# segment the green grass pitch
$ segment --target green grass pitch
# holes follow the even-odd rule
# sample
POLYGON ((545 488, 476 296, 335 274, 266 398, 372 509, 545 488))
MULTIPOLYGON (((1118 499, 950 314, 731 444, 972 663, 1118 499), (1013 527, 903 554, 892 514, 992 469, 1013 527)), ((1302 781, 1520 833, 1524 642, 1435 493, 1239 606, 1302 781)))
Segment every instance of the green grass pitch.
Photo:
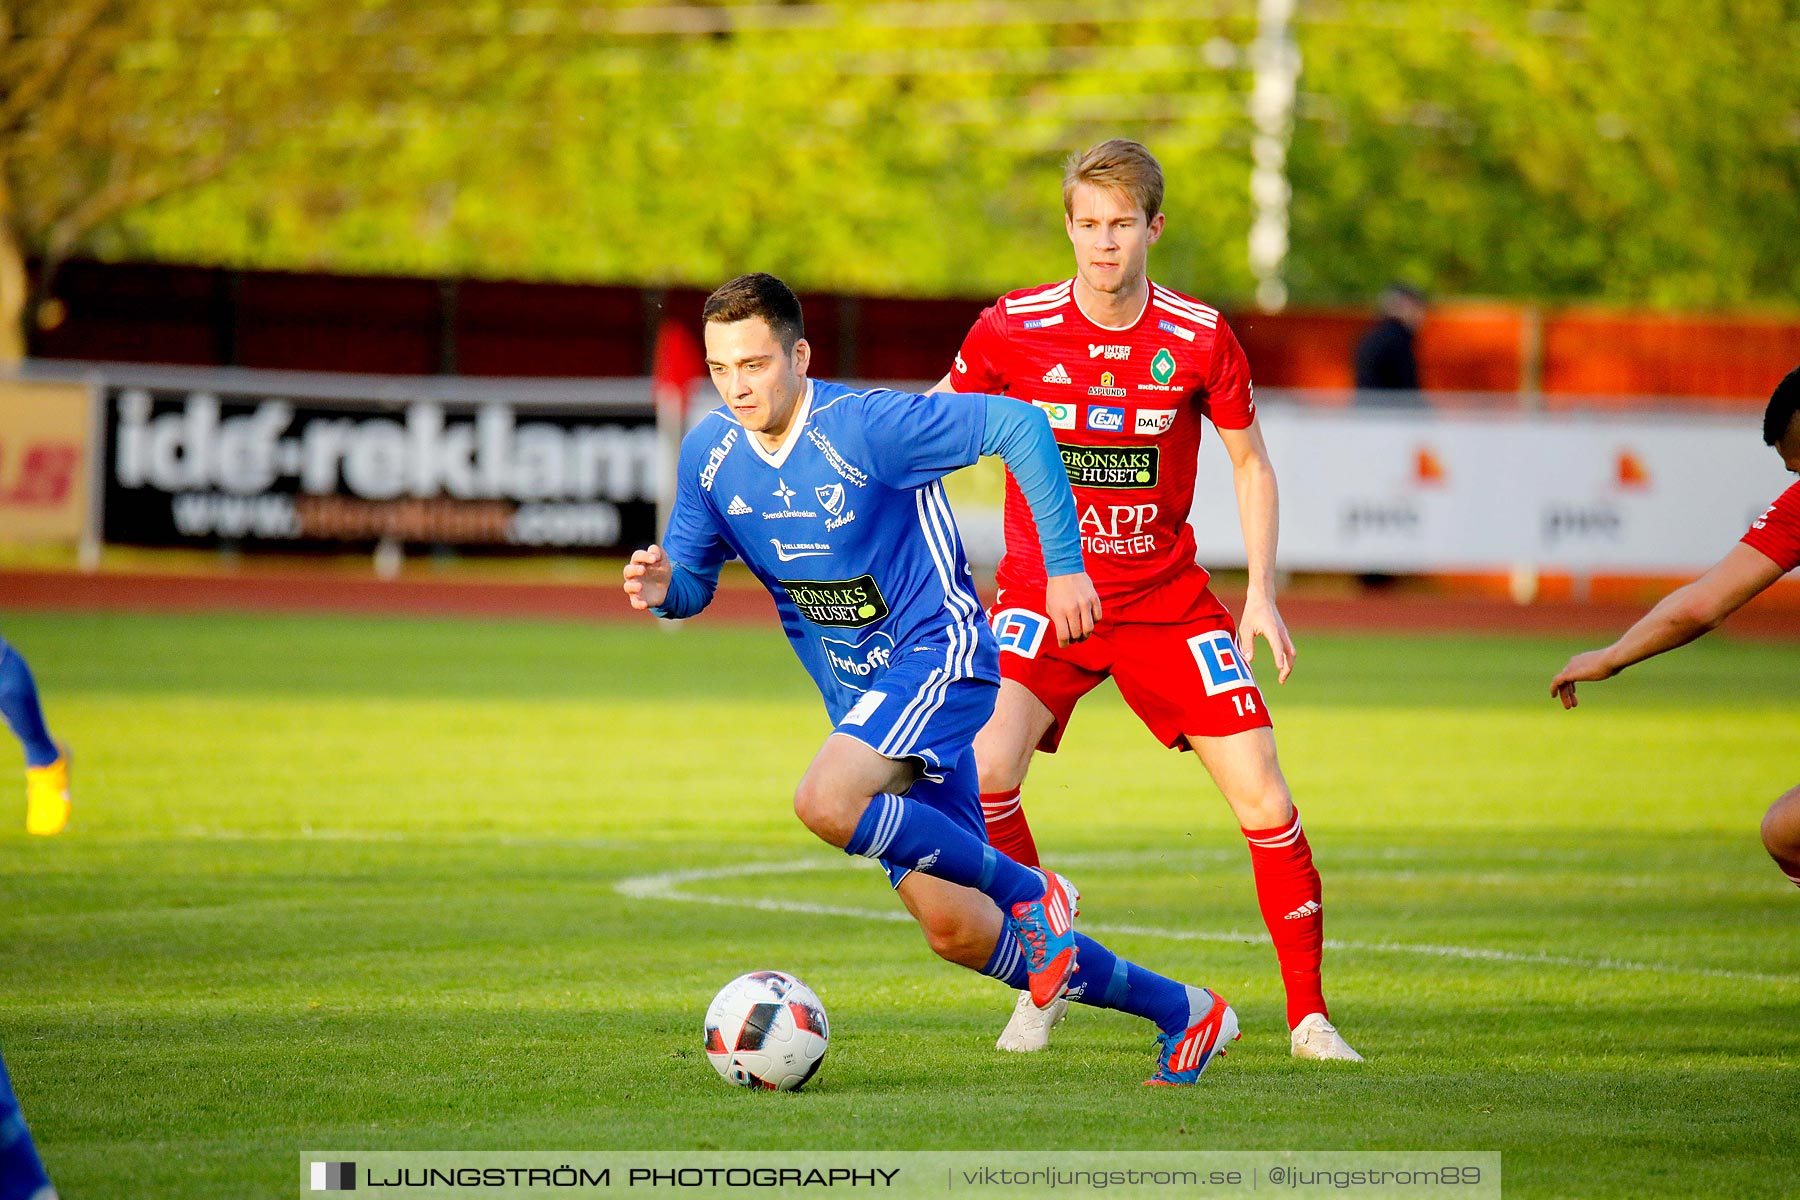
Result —
POLYGON ((1155 746, 1108 687, 1081 708, 1061 754, 1037 761, 1027 796, 1042 848, 1084 887, 1083 923, 1144 964, 1221 990, 1243 1015, 1245 1038, 1197 1089, 1146 1090, 1151 1035, 1133 1018, 1078 1008, 1045 1055, 1007 1056, 991 1048, 1012 998, 995 984, 932 959, 876 871, 814 841, 790 815, 791 788, 827 728, 815 695, 774 628, 312 618, 0 615, 0 627, 35 665, 54 729, 76 747, 77 825, 54 841, 27 840, 16 812, 0 835, 0 1042, 51 1172, 67 1197, 290 1195, 299 1149, 1060 1148, 1501 1150, 1512 1196, 1791 1195, 1793 1118, 1800 1095, 1800 897, 1764 857, 1755 830, 1764 807, 1795 780, 1800 648, 1712 639, 1586 691, 1581 710, 1562 713, 1545 689, 1574 643, 1501 638, 1301 636, 1296 677, 1270 692, 1286 767, 1324 873, 1333 1016, 1370 1061, 1363 1067, 1290 1061, 1272 952, 1264 941, 1241 837, 1195 762, 1155 746), (762 966, 799 973, 828 1005, 834 1038, 822 1073, 799 1095, 752 1094, 721 1083, 700 1052, 699 1019, 716 987, 762 966))

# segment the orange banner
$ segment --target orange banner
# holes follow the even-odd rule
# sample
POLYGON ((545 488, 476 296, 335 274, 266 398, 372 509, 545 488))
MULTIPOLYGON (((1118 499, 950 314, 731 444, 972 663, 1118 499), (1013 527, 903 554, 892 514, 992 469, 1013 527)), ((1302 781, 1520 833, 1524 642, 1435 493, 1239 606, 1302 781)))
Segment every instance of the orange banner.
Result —
POLYGON ((91 425, 89 389, 79 384, 0 381, 0 543, 78 542, 86 528, 89 509, 88 451, 91 425))

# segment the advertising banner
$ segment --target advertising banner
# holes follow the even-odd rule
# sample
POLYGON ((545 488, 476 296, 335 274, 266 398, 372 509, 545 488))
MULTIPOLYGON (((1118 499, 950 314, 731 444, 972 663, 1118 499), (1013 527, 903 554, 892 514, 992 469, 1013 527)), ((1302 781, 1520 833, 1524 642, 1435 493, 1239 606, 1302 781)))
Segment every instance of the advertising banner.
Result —
MULTIPOLYGON (((1281 488, 1280 563, 1289 570, 1412 572, 1504 569, 1519 565, 1581 573, 1684 573, 1701 571, 1719 559, 1791 481, 1754 420, 1703 417, 1486 415, 1303 410, 1269 404, 1259 416, 1281 488)), ((1193 520, 1202 564, 1232 566, 1245 562, 1230 461, 1210 429, 1201 451, 1193 520)))
POLYGON ((82 537, 88 513, 88 465, 92 402, 88 387, 79 384, 0 380, 0 544, 76 542, 82 537))
POLYGON ((108 542, 153 546, 234 546, 258 550, 358 550, 383 542, 474 551, 621 553, 654 537, 657 442, 651 410, 600 412, 578 406, 480 398, 399 400, 338 395, 312 398, 258 391, 108 384, 104 390, 105 458, 103 535, 108 542))

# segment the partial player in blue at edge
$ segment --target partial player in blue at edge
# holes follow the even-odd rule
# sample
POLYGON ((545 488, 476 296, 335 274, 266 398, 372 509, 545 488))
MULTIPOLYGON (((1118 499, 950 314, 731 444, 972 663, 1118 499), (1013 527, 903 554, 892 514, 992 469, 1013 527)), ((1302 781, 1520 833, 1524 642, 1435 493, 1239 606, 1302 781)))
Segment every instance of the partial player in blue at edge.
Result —
POLYGON ((810 358, 799 301, 780 279, 753 273, 731 280, 709 296, 703 311, 707 365, 725 405, 707 414, 682 442, 675 505, 663 545, 635 552, 623 573, 632 606, 670 619, 694 616, 711 602, 723 562, 738 556, 774 597, 788 641, 819 689, 834 726, 793 796, 796 814, 818 837, 850 854, 878 859, 935 954, 1029 992, 1040 1008, 1062 998, 1145 1017, 1160 1030, 1155 1084, 1191 1084, 1238 1034, 1236 1014, 1217 994, 1148 972, 1072 928, 1080 893, 1062 876, 1021 866, 986 844, 972 743, 994 707, 999 678, 996 650, 940 479, 984 455, 1001 456, 1024 492, 1041 534, 1048 584, 1045 603, 1060 642, 1086 638, 1101 612, 1083 565, 1073 497, 1046 417, 1028 403, 997 396, 853 389, 806 377, 810 358))

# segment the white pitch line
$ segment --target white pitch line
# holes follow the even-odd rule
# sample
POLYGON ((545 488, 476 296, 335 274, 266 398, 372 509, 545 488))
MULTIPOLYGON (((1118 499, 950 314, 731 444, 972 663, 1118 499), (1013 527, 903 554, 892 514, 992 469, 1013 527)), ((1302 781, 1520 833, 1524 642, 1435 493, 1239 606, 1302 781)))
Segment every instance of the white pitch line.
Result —
MULTIPOLYGON (((914 919, 903 910, 824 905, 788 899, 738 897, 682 891, 683 886, 699 883, 758 876, 845 871, 863 867, 862 860, 807 859, 782 862, 762 862, 668 872, 627 878, 616 883, 613 890, 630 898, 905 923, 914 919)), ((1605 958, 1588 958, 1465 946, 1325 939, 1324 947, 1335 951, 1404 954, 1534 966, 1671 975, 1681 975, 1800 986, 1800 977, 1795 976, 1605 958)), ((1096 924, 1084 926, 1091 933, 1159 938, 1167 940, 1245 945, 1268 944, 1266 933, 1172 929, 1133 925, 1096 924)), ((1086 861, 1080 856, 1066 856, 1059 861, 1072 866, 1116 863, 1121 856, 1109 855, 1086 861)))

